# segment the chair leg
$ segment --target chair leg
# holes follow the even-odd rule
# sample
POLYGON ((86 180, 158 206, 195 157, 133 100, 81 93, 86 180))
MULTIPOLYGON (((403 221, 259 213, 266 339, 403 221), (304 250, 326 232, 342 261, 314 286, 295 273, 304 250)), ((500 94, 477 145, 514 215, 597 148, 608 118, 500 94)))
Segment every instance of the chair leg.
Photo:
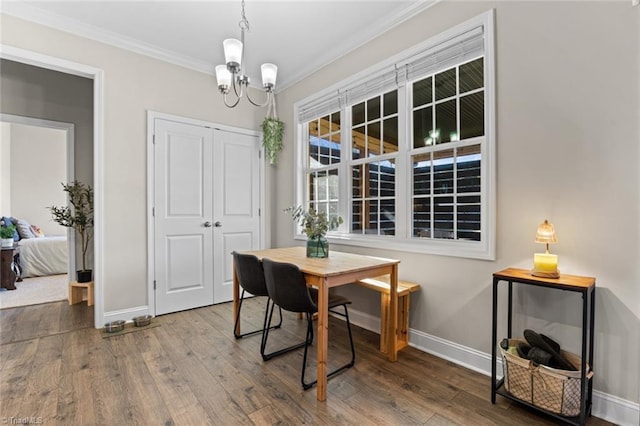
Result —
MULTIPOLYGON (((276 305, 272 301, 271 308, 269 314, 268 322, 264 328, 264 332, 262 336, 261 347, 260 351, 264 361, 267 361, 275 357, 286 353, 302 347, 307 343, 307 339, 303 342, 295 345, 269 353, 266 353, 266 347, 268 338, 269 330, 277 326, 271 326, 273 311, 276 305)), ((280 325, 282 321, 282 314, 281 309, 278 305, 278 309, 280 310, 280 325)))
MULTIPOLYGON (((240 317, 241 308, 243 303, 245 290, 243 289, 242 291, 237 313, 234 324, 234 337, 237 339, 243 338, 243 337, 260 333, 264 333, 266 325, 268 312, 269 312, 270 300, 268 297, 266 305, 264 319, 262 328, 257 330, 241 334, 239 334, 236 332, 240 317)), ((280 319, 279 323, 271 328, 280 328, 282 323, 282 312, 279 307, 280 319)))
MULTIPOLYGON (((346 369, 351 368, 355 363, 355 351, 347 306, 343 304, 344 310, 344 314, 333 310, 331 312, 339 315, 345 317, 349 336, 351 352, 351 361, 327 374, 327 378, 329 379, 346 369)), ((307 383, 305 381, 305 375, 308 345, 305 345, 305 349, 303 357, 302 377, 301 379, 303 390, 307 390, 317 384, 317 380, 307 383)), ((312 314, 308 314, 308 327, 307 338, 309 338, 309 333, 313 334, 312 319, 312 314)))

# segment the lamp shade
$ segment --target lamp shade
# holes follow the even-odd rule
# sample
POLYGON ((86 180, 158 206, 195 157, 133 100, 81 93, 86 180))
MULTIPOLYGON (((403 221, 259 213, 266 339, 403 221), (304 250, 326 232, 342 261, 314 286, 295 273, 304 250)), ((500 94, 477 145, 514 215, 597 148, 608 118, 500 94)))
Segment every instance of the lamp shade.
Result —
POLYGON ((557 243, 557 237, 555 231, 554 226, 546 220, 538 226, 535 239, 535 242, 548 244, 553 243, 557 243))
POLYGON ((215 67, 217 83, 219 87, 223 86, 228 88, 231 84, 232 75, 231 74, 225 65, 219 65, 215 67))
POLYGON ((225 57, 226 64, 235 67, 239 67, 241 64, 242 56, 242 52, 243 46, 240 40, 230 38, 223 41, 223 45, 225 57))
POLYGON ((276 82, 277 72, 277 65, 270 63, 265 63, 261 65, 261 71, 262 77, 263 87, 274 87, 276 82))

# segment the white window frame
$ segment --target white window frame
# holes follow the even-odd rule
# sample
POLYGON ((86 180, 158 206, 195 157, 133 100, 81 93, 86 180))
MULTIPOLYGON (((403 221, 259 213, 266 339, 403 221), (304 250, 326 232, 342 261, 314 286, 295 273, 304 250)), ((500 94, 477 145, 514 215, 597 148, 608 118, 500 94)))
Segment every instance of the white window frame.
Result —
MULTIPOLYGON (((327 234, 331 243, 411 252, 490 260, 495 260, 496 222, 496 183, 495 78, 494 10, 490 10, 431 38, 324 90, 294 104, 295 139, 294 154, 294 205, 306 205, 305 178, 307 156, 307 121, 340 110, 343 149, 339 169, 339 211, 345 222, 337 231, 327 234), (481 184, 481 241, 413 238, 411 234, 412 194, 411 154, 415 152, 411 135, 411 96, 406 89, 408 81, 402 81, 396 76, 412 78, 410 82, 420 80, 424 76, 412 77, 410 72, 398 72, 408 63, 430 55, 448 42, 478 29, 482 31, 483 39, 485 111, 485 133, 483 137, 473 139, 470 143, 475 143, 482 139, 481 184), (396 236, 380 236, 351 234, 351 190, 350 167, 353 163, 350 153, 351 123, 351 106, 374 95, 359 92, 365 81, 368 87, 379 85, 379 93, 389 91, 391 81, 398 87, 398 130, 399 150, 397 155, 396 196, 396 236), (395 82, 388 77, 394 75, 395 82)), ((451 65, 443 66, 432 71, 437 72, 467 61, 461 59, 451 65)), ((299 226, 295 226, 295 239, 305 240, 299 226)), ((381 155, 380 161, 387 156, 381 155)))

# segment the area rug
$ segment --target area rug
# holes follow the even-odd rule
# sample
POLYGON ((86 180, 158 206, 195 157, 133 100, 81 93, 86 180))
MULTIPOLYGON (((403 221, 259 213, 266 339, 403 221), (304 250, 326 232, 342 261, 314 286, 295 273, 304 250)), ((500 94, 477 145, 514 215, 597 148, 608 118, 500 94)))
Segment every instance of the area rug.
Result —
POLYGON ((7 290, 3 288, 0 292, 0 309, 4 309, 22 306, 38 304, 68 299, 68 278, 67 274, 61 274, 41 277, 24 278, 22 282, 16 282, 16 290, 7 290))

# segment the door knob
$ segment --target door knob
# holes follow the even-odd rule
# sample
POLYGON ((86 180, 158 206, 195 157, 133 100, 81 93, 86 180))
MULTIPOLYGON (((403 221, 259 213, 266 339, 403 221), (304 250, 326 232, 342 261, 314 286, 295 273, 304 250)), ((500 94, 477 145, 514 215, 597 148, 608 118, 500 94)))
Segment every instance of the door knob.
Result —
POLYGON ((216 221, 214 225, 216 227, 222 227, 222 223, 220 221, 216 221))
POLYGON ((212 226, 211 222, 209 221, 205 221, 203 225, 207 228, 212 226))

